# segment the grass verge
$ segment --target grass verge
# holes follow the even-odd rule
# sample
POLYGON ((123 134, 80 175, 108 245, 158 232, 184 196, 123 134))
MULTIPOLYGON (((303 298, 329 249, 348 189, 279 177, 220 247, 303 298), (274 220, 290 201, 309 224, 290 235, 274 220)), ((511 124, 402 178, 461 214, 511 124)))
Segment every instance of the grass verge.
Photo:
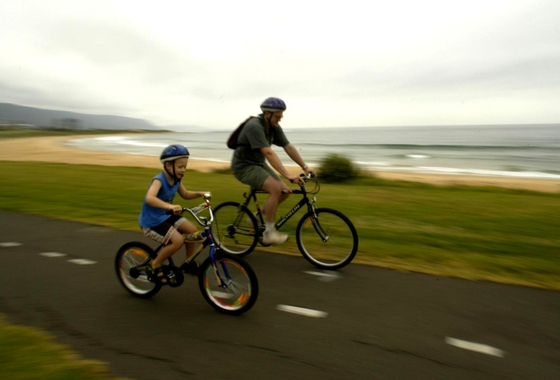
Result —
POLYGON ((95 361, 85 360, 80 357, 68 347, 57 343, 51 335, 35 328, 9 324, 0 313, 0 366, 2 374, 2 378, 14 380, 20 379, 65 380, 76 380, 80 379, 97 380, 117 379, 110 375, 105 364, 95 361))

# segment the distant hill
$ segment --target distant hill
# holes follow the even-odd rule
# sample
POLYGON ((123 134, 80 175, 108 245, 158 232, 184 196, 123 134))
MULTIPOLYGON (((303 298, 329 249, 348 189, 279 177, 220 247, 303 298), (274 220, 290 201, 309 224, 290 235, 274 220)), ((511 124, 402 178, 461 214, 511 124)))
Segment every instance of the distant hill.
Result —
POLYGON ((26 125, 39 128, 46 127, 50 127, 74 129, 98 129, 121 130, 162 130, 162 128, 154 125, 148 121, 141 119, 109 115, 96 115, 54 110, 49 110, 4 103, 0 103, 0 125, 26 125))

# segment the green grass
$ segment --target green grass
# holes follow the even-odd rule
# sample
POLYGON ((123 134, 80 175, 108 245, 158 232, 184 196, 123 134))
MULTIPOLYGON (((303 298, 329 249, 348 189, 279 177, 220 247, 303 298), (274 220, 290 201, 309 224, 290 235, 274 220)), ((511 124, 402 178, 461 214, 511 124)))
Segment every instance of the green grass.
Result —
MULTIPOLYGON (((439 187, 416 183, 387 181, 374 178, 364 178, 343 185, 323 184, 317 197, 319 206, 335 208, 345 213, 354 223, 359 233, 360 247, 355 262, 409 271, 476 280, 484 280, 560 290, 560 194, 544 193, 496 188, 462 187, 439 187)), ((0 209, 91 223, 118 229, 138 231, 137 218, 149 181, 158 170, 138 168, 0 161, 0 209)), ((212 190, 214 207, 225 200, 241 200, 246 188, 226 172, 216 173, 187 172, 184 183, 189 190, 212 190)), ((299 254, 295 242, 266 249, 289 254, 299 254)), ((293 235, 299 214, 282 228, 293 235)), ((293 196, 280 207, 278 215, 288 210, 297 199, 293 196)), ((187 207, 198 203, 194 201, 182 203, 187 207)))
POLYGON ((97 380, 117 379, 110 375, 105 364, 95 361, 85 360, 80 357, 68 347, 57 343, 51 335, 35 328, 9 324, 1 314, 0 317, 0 365, 2 378, 13 380, 21 379, 62 380, 76 380, 80 379, 97 380))

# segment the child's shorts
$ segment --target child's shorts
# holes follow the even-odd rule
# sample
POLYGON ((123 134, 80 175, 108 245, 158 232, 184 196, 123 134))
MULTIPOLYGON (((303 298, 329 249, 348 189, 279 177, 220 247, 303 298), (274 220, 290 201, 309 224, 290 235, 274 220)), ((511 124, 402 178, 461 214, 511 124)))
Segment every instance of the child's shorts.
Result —
POLYGON ((150 228, 142 228, 144 235, 162 244, 167 245, 170 240, 172 235, 176 232, 180 225, 187 221, 187 219, 180 215, 173 215, 164 222, 154 227, 150 228))

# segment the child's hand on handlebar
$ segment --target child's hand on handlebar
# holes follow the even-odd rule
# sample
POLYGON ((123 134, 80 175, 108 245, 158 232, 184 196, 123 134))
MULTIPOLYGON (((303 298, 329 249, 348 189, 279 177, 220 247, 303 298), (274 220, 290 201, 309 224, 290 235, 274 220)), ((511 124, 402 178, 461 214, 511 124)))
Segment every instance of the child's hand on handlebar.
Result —
POLYGON ((170 205, 172 206, 168 209, 168 213, 176 215, 182 214, 183 210, 182 206, 178 205, 170 205))

